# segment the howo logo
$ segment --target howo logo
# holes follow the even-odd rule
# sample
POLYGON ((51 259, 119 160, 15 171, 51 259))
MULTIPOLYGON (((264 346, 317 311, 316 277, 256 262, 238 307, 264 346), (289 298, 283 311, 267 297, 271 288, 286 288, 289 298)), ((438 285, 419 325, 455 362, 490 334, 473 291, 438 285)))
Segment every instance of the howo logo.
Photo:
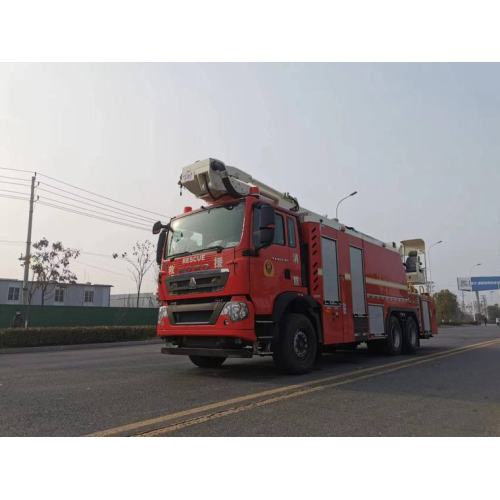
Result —
POLYGON ((195 255, 187 256, 182 259, 182 263, 185 264, 199 262, 201 262, 205 260, 205 254, 199 254, 195 255))

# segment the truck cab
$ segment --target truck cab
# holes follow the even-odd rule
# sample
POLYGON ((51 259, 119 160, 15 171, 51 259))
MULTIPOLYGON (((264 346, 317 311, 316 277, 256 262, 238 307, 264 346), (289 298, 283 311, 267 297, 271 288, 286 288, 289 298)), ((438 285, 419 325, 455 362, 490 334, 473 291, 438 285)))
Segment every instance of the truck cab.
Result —
POLYGON ((277 296, 307 294, 307 289, 303 286, 299 234, 297 216, 291 211, 273 206, 273 201, 257 193, 235 199, 222 199, 215 203, 196 210, 186 209, 183 214, 171 220, 161 250, 161 265, 158 294, 162 305, 159 312, 158 335, 166 339, 165 353, 188 354, 198 361, 197 357, 209 356, 211 365, 228 357, 251 357, 256 349, 270 352, 273 334, 270 328, 277 296))

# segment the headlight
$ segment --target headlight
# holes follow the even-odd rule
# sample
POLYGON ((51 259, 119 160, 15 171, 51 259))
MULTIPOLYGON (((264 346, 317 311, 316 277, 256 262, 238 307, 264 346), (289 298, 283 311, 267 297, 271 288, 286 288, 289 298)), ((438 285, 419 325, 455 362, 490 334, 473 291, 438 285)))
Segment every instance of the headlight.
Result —
POLYGON ((240 321, 246 319, 248 316, 248 305, 244 302, 236 302, 230 301, 225 304, 221 313, 222 315, 226 315, 234 322, 240 321))
POLYGON ((159 308, 158 319, 158 323, 161 323, 163 319, 167 317, 168 315, 168 307, 166 306, 162 306, 159 308))

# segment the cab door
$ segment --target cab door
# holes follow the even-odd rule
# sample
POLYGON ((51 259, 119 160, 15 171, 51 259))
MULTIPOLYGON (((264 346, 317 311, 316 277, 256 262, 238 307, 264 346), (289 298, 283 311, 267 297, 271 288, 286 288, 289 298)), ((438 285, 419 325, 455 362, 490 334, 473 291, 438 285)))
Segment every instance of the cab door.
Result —
POLYGON ((289 250, 289 271, 285 270, 285 277, 289 276, 293 288, 297 291, 303 291, 296 289, 303 287, 302 278, 302 267, 300 251, 300 242, 298 238, 298 231, 296 218, 290 215, 286 215, 287 243, 289 250))
MULTIPOLYGON (((286 235, 286 215, 279 210, 275 210, 274 219, 275 225, 273 242, 269 246, 259 249, 256 255, 250 258, 250 288, 252 299, 258 315, 272 315, 275 298, 280 294, 293 288, 291 270, 290 249, 287 244, 286 235)), ((253 235, 259 226, 260 206, 256 205, 253 209, 253 235)))

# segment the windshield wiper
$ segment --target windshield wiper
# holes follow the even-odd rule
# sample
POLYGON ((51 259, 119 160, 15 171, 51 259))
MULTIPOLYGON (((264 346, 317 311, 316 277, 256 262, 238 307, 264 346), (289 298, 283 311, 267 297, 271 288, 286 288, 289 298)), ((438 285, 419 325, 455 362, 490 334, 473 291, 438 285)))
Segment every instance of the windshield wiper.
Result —
POLYGON ((172 254, 167 257, 169 259, 173 259, 182 256, 190 255, 193 252, 185 251, 184 252, 173 254, 172 254))
POLYGON ((210 250, 217 250, 218 254, 219 253, 226 248, 220 245, 214 245, 206 248, 196 250, 192 251, 186 251, 179 253, 170 255, 166 258, 171 259, 194 254, 210 250))
POLYGON ((220 245, 212 245, 214 246, 210 246, 199 251, 215 250, 214 249, 219 253, 226 248, 220 245))

